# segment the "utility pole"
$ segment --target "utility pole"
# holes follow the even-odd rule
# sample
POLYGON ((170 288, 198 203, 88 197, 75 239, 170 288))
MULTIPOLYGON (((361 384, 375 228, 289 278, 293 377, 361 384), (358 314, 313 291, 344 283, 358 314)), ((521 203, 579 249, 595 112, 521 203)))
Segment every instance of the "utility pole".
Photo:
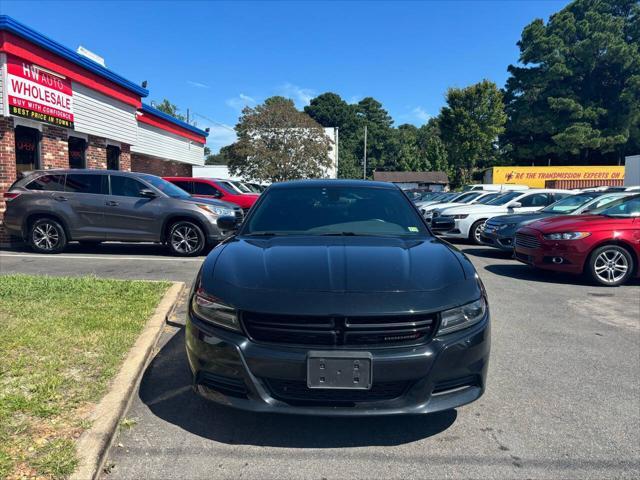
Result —
POLYGON ((186 113, 186 123, 189 124, 190 120, 190 113, 189 108, 187 108, 186 113))
POLYGON ((366 180, 367 176, 367 125, 365 125, 364 128, 364 152, 363 179, 366 180))
POLYGON ((338 178, 339 158, 339 128, 335 126, 335 153, 336 159, 335 166, 336 174, 336 178, 338 178))

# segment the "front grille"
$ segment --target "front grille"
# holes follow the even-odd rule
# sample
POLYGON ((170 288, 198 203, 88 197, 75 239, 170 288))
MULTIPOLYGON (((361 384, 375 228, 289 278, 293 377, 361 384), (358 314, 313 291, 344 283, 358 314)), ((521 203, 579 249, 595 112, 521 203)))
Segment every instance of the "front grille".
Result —
POLYGON ((244 218, 244 213, 242 209, 238 208, 236 209, 234 209, 234 215, 238 224, 240 224, 243 222, 244 218))
POLYGON ((540 241, 536 236, 522 233, 516 233, 516 246, 520 246, 526 248, 538 248, 540 245, 540 241))
POLYGON ((410 381, 402 381, 374 383, 370 390, 340 389, 309 389, 305 381, 299 381, 275 379, 264 379, 273 397, 290 404, 317 404, 349 406, 361 402, 387 401, 400 397, 406 392, 411 385, 410 381))
POLYGON ((248 213, 250 209, 251 208, 242 208, 243 215, 246 216, 248 213))
POLYGON ((378 346, 403 345, 423 343, 430 339, 434 331, 437 314, 390 316, 344 317, 280 315, 249 312, 242 312, 242 321, 249 336, 257 342, 284 344, 328 346, 378 346))

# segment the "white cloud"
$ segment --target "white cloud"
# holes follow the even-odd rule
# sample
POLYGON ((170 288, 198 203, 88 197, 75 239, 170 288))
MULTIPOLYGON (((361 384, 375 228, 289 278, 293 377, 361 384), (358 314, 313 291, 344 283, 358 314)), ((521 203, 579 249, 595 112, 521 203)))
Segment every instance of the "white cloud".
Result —
POLYGON ((192 86, 199 88, 210 88, 209 85, 200 82, 189 80, 187 80, 187 83, 192 86))
POLYGON ((411 112, 412 116, 417 120, 422 122, 425 123, 432 117, 428 112, 418 105, 417 107, 413 108, 411 112))
POLYGON ((310 104, 310 102, 317 94, 314 89, 304 88, 287 82, 279 87, 277 89, 277 94, 292 99, 298 107, 302 107, 310 104))
POLYGON ((243 109, 247 105, 255 104, 256 100, 252 97, 242 93, 241 92, 238 96, 230 98, 225 101, 226 105, 234 109, 239 111, 243 109))
POLYGON ((220 148, 231 144, 235 142, 237 138, 232 126, 224 124, 216 125, 207 125, 198 126, 200 128, 210 128, 209 134, 207 138, 207 145, 213 153, 219 153, 220 148))

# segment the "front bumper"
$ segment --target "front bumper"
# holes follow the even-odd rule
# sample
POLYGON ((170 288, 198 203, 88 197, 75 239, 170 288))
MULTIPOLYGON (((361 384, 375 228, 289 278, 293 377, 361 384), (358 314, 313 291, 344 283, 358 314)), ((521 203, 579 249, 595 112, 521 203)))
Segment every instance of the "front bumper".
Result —
POLYGON ((480 323, 467 329, 434 339, 424 345, 418 346, 370 349, 373 360, 372 366, 373 392, 377 385, 402 382, 407 386, 394 398, 371 401, 365 397, 355 401, 320 401, 303 402, 282 398, 281 391, 274 390, 273 384, 306 385, 306 364, 307 352, 315 349, 254 343, 245 336, 214 327, 189 314, 186 331, 186 347, 189 363, 194 376, 194 387, 199 394, 218 403, 237 408, 257 412, 334 416, 413 414, 428 413, 459 407, 477 399, 484 393, 490 347, 490 323, 488 309, 487 315, 480 323))
POLYGON ((485 245, 489 246, 505 251, 512 252, 514 249, 514 232, 503 233, 498 231, 489 231, 488 232, 486 228, 480 235, 481 242, 485 245))
POLYGON ((514 251, 514 255, 515 259, 534 267, 542 269, 568 273, 573 274, 581 274, 583 271, 585 259, 588 254, 588 249, 585 249, 584 243, 579 241, 553 241, 544 239, 538 230, 523 228, 517 232, 522 232, 537 238, 539 246, 534 248, 530 248, 516 243, 514 251))

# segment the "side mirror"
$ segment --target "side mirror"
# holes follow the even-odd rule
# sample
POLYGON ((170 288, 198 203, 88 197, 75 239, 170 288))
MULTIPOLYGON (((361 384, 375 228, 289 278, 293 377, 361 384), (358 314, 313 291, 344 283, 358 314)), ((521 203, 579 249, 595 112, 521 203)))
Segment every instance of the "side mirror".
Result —
POLYGON ((150 189, 143 189, 139 191, 139 196, 150 199, 156 198, 158 196, 156 192, 150 189))
POLYGON ((236 218, 233 216, 222 216, 217 219, 217 225, 220 230, 227 231, 233 231, 237 230, 238 226, 236 218))
POLYGON ((508 207, 509 209, 513 209, 522 207, 522 204, 519 202, 512 202, 508 207))

